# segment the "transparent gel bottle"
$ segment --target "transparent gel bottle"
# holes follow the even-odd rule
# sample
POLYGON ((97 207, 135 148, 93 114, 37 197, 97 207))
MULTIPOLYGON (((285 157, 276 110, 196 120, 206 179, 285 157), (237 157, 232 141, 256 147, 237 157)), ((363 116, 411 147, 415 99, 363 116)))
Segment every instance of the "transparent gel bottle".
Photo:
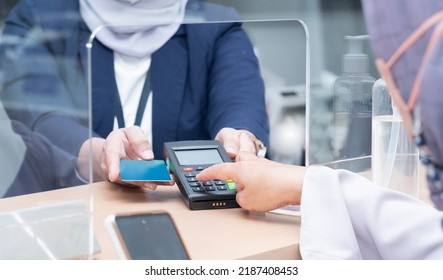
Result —
POLYGON ((366 35, 360 36, 346 36, 348 48, 347 53, 343 56, 342 73, 340 77, 335 81, 333 89, 332 136, 332 143, 334 161, 338 163, 334 167, 347 169, 351 171, 358 172, 370 170, 371 160, 371 140, 372 96, 372 90, 375 79, 369 73, 369 60, 368 56, 364 51, 364 42, 370 38, 366 35))
POLYGON ((373 101, 372 134, 372 180, 380 186, 386 187, 412 195, 417 197, 419 193, 418 173, 419 161, 418 150, 412 140, 407 133, 398 110, 392 101, 385 82, 381 78, 374 84, 373 91, 373 101))

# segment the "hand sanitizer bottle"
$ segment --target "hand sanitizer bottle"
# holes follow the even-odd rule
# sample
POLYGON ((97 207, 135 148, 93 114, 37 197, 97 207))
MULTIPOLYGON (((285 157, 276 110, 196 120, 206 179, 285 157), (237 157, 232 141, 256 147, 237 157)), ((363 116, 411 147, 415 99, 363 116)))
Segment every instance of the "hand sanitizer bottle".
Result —
POLYGON ((348 51, 343 57, 342 66, 342 75, 336 79, 333 87, 332 124, 332 143, 334 162, 336 162, 336 168, 344 168, 356 172, 366 171, 370 169, 371 161, 371 140, 372 96, 372 87, 376 79, 369 74, 369 60, 368 56, 364 51, 364 42, 369 38, 366 34, 361 36, 346 36, 348 51))

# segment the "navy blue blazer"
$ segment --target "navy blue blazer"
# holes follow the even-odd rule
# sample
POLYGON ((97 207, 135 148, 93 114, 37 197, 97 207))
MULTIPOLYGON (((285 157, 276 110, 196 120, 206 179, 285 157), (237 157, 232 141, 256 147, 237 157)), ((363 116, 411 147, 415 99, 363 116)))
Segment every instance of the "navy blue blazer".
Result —
MULTIPOLYGON (((264 97, 264 87, 257 60, 247 36, 239 23, 183 24, 173 37, 152 56, 151 70, 151 81, 153 93, 153 149, 156 158, 163 158, 162 145, 166 141, 213 139, 220 128, 227 127, 249 130, 265 143, 269 144, 269 129, 264 97)), ((0 48, 0 69, 6 69, 1 97, 10 118, 19 120, 38 132, 44 134, 52 143, 73 154, 77 154, 81 144, 89 137, 87 126, 88 113, 87 82, 87 54, 85 46, 91 33, 79 16, 78 0, 21 0, 11 12, 5 23, 3 42, 0 48)), ((92 127, 95 136, 105 137, 112 131, 115 112, 115 100, 117 88, 114 75, 113 51, 94 40, 92 52, 92 127)), ((187 5, 203 14, 226 15, 232 19, 233 9, 192 0, 187 5)))

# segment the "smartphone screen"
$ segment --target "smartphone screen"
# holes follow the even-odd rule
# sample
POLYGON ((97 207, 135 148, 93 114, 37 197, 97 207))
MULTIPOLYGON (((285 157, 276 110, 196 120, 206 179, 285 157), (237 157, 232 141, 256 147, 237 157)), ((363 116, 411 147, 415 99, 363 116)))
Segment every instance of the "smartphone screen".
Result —
POLYGON ((171 218, 168 213, 148 213, 144 214, 140 214, 124 216, 116 216, 114 220, 120 234, 124 246, 130 259, 139 260, 185 260, 189 259, 188 255, 179 235, 171 218))

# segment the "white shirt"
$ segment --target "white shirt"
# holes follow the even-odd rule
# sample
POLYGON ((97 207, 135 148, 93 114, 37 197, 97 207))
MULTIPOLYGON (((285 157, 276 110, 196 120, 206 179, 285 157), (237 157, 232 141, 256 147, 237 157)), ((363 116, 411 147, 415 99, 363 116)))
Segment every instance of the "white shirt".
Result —
POLYGON ((300 250, 303 259, 443 259, 443 230, 442 226, 443 213, 423 202, 413 197, 378 186, 369 180, 356 174, 342 170, 334 170, 326 167, 310 166, 307 171, 304 181, 301 203, 301 212, 302 218, 300 244, 300 250))
MULTIPOLYGON (((144 85, 151 62, 151 56, 141 58, 129 56, 114 52, 114 66, 117 86, 122 106, 122 108, 125 125, 127 127, 133 126, 135 121, 137 110, 144 85)), ((152 91, 151 91, 148 98, 142 121, 140 126, 151 144, 152 146, 152 91)), ((117 118, 114 118, 114 130, 119 129, 117 118)))

